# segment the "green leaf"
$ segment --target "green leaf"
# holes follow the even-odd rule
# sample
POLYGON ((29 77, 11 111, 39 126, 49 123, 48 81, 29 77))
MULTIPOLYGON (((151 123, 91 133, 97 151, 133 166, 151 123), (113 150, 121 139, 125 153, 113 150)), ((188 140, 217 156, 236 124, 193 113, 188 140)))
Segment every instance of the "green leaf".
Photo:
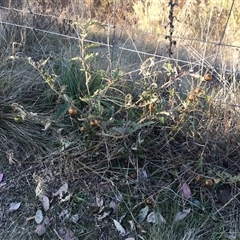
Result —
POLYGON ((172 98, 175 94, 175 89, 173 87, 169 92, 170 96, 172 96, 172 98))
POLYGON ((103 24, 98 21, 94 20, 89 20, 85 23, 84 28, 86 30, 87 30, 89 26, 95 25, 96 26, 101 27, 99 28, 104 28, 104 26, 102 25, 103 24))
POLYGON ((102 45, 97 43, 96 43, 92 43, 90 44, 86 44, 85 47, 87 49, 99 47, 102 45))
POLYGON ((109 119, 114 115, 115 109, 113 105, 109 107, 108 110, 107 115, 107 119, 109 119))
POLYGON ((66 101, 70 104, 72 103, 72 98, 65 94, 63 96, 66 101))
POLYGON ((84 61, 87 63, 90 63, 93 59, 94 61, 95 57, 99 54, 97 53, 91 52, 85 55, 87 56, 84 57, 84 61))
POLYGON ((56 114, 56 121, 58 122, 60 118, 62 118, 66 113, 71 105, 71 103, 67 102, 61 105, 60 106, 57 111, 56 114))

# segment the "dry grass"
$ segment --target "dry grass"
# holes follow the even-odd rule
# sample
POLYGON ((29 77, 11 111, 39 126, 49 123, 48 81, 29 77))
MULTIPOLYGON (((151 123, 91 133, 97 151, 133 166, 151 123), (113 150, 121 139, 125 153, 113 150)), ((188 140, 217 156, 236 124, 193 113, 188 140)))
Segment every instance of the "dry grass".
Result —
MULTIPOLYGON (((1 170, 5 177, 0 184, 1 198, 1 225, 0 238, 5 239, 36 239, 35 231, 37 224, 32 220, 25 220, 34 216, 37 209, 44 209, 41 202, 35 191, 41 185, 42 193, 50 199, 50 208, 43 214, 51 220, 42 239, 125 239, 130 236, 136 239, 222 239, 239 239, 239 143, 239 94, 238 75, 226 72, 212 71, 212 81, 205 81, 204 74, 211 69, 212 62, 221 63, 221 68, 237 70, 238 58, 238 50, 233 50, 235 60, 231 63, 227 57, 228 49, 221 48, 216 62, 212 57, 211 46, 200 45, 205 50, 201 52, 195 42, 189 45, 185 40, 177 40, 177 48, 173 47, 173 57, 180 61, 168 61, 164 59, 152 58, 136 51, 129 52, 117 47, 113 53, 106 47, 93 46, 81 40, 68 40, 48 34, 28 34, 34 42, 23 41, 19 46, 12 44, 16 40, 12 35, 8 45, 6 35, 2 34, 0 75, 1 79, 0 116, 1 170), (153 224, 139 218, 139 211, 149 205, 149 213, 153 211, 160 213, 166 221, 153 224), (128 233, 121 238, 112 219, 118 220, 128 233), (190 208, 190 214, 181 221, 174 221, 176 214, 190 208), (68 191, 62 196, 53 196, 64 183, 68 183, 68 191), (186 199, 182 190, 183 183, 187 183, 191 190, 191 197, 186 199), (14 212, 8 211, 11 202, 21 202, 20 208, 14 212), (67 112, 70 106, 77 108, 77 116, 71 116, 67 112), (180 60, 189 60, 183 64, 180 60)), ((198 8, 194 3, 179 1, 179 7, 175 11, 178 18, 187 20, 176 23, 174 30, 176 34, 203 40, 207 31, 208 40, 217 41, 224 26, 229 5, 220 2, 198 1, 198 8), (219 16, 222 22, 215 21, 219 16), (203 12, 196 10, 207 9, 203 12)), ((169 56, 165 49, 168 43, 159 41, 158 47, 153 41, 154 37, 136 29, 150 30, 162 33, 163 29, 158 28, 160 20, 165 22, 168 15, 167 5, 160 9, 157 2, 149 2, 143 13, 140 1, 133 1, 131 7, 135 12, 135 30, 124 29, 124 33, 116 31, 118 39, 117 45, 136 50, 142 50, 169 56)), ((84 37, 111 42, 111 33, 106 37, 107 31, 90 21, 76 26, 79 34, 87 33, 84 37)), ((91 10, 92 1, 88 1, 87 7, 91 10)), ((235 23, 231 18, 230 24, 232 30, 235 23)), ((110 11, 112 6, 108 4, 105 11, 110 11)), ((122 24, 123 20, 119 15, 118 22, 122 24)), ((230 40, 230 36, 226 35, 225 41, 230 40)), ((56 25, 52 29, 57 30, 56 25)))

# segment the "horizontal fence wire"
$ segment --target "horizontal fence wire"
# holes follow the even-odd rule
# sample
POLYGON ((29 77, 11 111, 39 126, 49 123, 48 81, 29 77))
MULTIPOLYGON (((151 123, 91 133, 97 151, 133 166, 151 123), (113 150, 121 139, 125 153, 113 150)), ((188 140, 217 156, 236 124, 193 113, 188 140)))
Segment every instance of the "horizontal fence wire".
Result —
MULTIPOLYGON (((83 39, 87 43, 95 44, 99 46, 135 53, 144 55, 145 56, 156 59, 153 64, 154 65, 165 62, 169 60, 188 65, 189 64, 196 66, 201 66, 200 60, 194 61, 188 62, 190 61, 182 60, 177 58, 160 55, 155 53, 151 53, 121 46, 117 46, 113 44, 96 41, 89 39, 83 39)), ((27 29, 36 32, 58 36, 79 41, 80 40, 79 36, 72 36, 68 34, 63 34, 61 33, 35 27, 30 24, 23 24, 15 23, 0 19, 0 24, 2 25, 15 27, 23 29, 27 29)), ((22 9, 12 8, 0 6, 0 11, 14 11, 23 14, 29 14, 30 16, 43 17, 49 18, 50 17, 56 20, 60 19, 68 22, 72 22, 72 26, 75 23, 81 24, 81 23, 68 18, 60 17, 55 15, 49 14, 35 13, 29 6, 28 9, 22 9)), ((219 48, 223 47, 236 49, 240 49, 239 45, 226 44, 222 43, 223 34, 220 41, 218 42, 209 41, 198 39, 181 36, 174 35, 173 38, 185 41, 192 41, 215 46, 219 48)), ((131 31, 130 27, 123 27, 115 24, 115 19, 113 24, 100 23, 105 27, 116 30, 117 29, 124 31, 131 31)), ((145 31, 140 31, 144 34, 155 37, 164 39, 167 34, 162 34, 145 31)), ((232 74, 240 74, 240 71, 236 70, 217 68, 214 69, 221 71, 228 72, 232 74)), ((209 68, 214 68, 207 60, 215 57, 219 54, 217 53, 204 57, 204 61, 206 61, 209 68)), ((139 75, 144 68, 142 65, 140 68, 125 73, 125 75, 129 75, 133 73, 139 73, 139 75)), ((227 105, 233 107, 240 107, 240 105, 236 104, 230 104, 224 101, 219 101, 218 99, 218 103, 222 105, 227 105)))
MULTIPOLYGON (((96 41, 89 39, 84 39, 85 43, 90 43, 105 47, 117 49, 124 51, 140 54, 144 55, 148 57, 153 57, 158 60, 153 63, 156 64, 162 62, 172 60, 184 64, 190 64, 196 66, 201 66, 200 60, 192 61, 191 62, 177 58, 171 57, 166 56, 139 50, 135 49, 131 49, 126 47, 121 46, 117 46, 113 44, 96 41)), ((79 36, 71 36, 71 35, 43 29, 23 24, 14 23, 1 19, 0 20, 0 25, 11 26, 29 30, 62 37, 75 40, 79 40, 79 36)), ((73 21, 72 19, 61 17, 51 14, 34 13, 30 8, 26 9, 19 9, 7 7, 0 6, 0 11, 14 11, 23 14, 28 14, 31 16, 50 17, 57 20, 60 19, 67 22, 72 22, 72 26, 77 23, 82 24, 77 21, 73 21)), ((178 39, 185 41, 192 41, 215 46, 219 48, 222 47, 240 49, 240 45, 225 44, 221 41, 223 36, 219 42, 208 41, 199 39, 192 38, 181 36, 173 35, 173 38, 178 39)), ((115 22, 112 24, 100 23, 105 27, 112 29, 118 29, 124 31, 131 31, 130 27, 126 27, 118 26, 115 22)), ((240 74, 240 71, 238 70, 235 71, 227 68, 224 69, 217 67, 212 66, 208 61, 207 66, 209 68, 215 69, 219 71, 223 71, 227 73, 240 74)), ((162 34, 149 32, 145 31, 141 31, 142 33, 164 39, 167 34, 162 34)), ((213 58, 218 55, 218 51, 217 53, 204 57, 204 60, 207 61, 207 59, 213 58)), ((140 72, 142 69, 142 67, 136 70, 130 72, 140 72)))
MULTIPOLYGON (((240 49, 240 45, 236 45, 228 44, 221 43, 221 41, 217 42, 209 41, 193 38, 185 37, 183 36, 173 35, 174 38, 190 41, 200 42, 205 44, 218 45, 226 47, 228 47, 240 49)), ((20 10, 20 9, 4 7, 0 6, 0 10, 12 10, 21 13, 25 13, 34 15, 38 16, 55 18, 56 19, 62 19, 68 21, 74 21, 71 19, 63 17, 59 17, 55 15, 49 14, 35 13, 30 10, 24 9, 26 10, 20 10)), ((117 28, 121 30, 131 30, 130 28, 126 27, 118 26, 118 25, 102 23, 103 26, 106 26, 112 28, 117 28)), ((142 30, 140 31, 142 32, 149 35, 154 35, 158 37, 165 37, 166 35, 167 34, 154 33, 142 30)), ((7 22, 0 21, 0 23, 10 24, 9 22, 5 23, 7 22)), ((70 37, 72 36, 65 35, 63 36, 68 37, 72 38, 70 37)), ((48 33, 53 34, 52 32, 48 32, 48 33)), ((21 26, 24 27, 26 26, 21 26)))

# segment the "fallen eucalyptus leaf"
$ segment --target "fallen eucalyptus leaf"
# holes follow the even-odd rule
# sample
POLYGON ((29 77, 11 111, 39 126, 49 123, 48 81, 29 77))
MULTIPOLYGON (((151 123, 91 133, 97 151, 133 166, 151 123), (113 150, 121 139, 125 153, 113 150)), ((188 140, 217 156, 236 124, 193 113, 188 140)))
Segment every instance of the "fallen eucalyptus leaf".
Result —
POLYGON ((43 224, 48 227, 50 224, 50 220, 48 216, 45 216, 43 220, 43 224))
POLYGON ((4 186, 5 184, 6 186, 6 182, 2 182, 4 183, 0 183, 0 188, 4 186))
POLYGON ((157 223, 157 219, 156 214, 155 212, 151 212, 147 217, 147 222, 152 223, 157 223))
POLYGON ((22 202, 16 202, 14 203, 10 203, 9 211, 15 211, 20 207, 21 203, 22 202))
POLYGON ((77 239, 74 235, 73 231, 64 227, 61 227, 58 231, 58 233, 62 240, 75 240, 77 239))
POLYGON ((0 182, 2 182, 3 178, 3 173, 0 173, 0 182))
POLYGON ((115 197, 116 201, 120 202, 124 199, 123 198, 122 194, 118 191, 115 192, 115 197))
POLYGON ((116 213, 117 209, 117 205, 115 201, 112 200, 109 204, 109 208, 113 209, 113 212, 116 213))
POLYGON ((44 195, 42 197, 42 202, 43 208, 45 212, 49 210, 50 206, 50 202, 48 197, 44 195))
POLYGON ((122 215, 119 217, 119 222, 121 223, 126 216, 126 213, 122 215))
POLYGON ((183 197, 187 199, 191 197, 191 191, 189 185, 185 182, 182 186, 182 191, 183 197))
POLYGON ((38 209, 36 212, 35 217, 35 221, 38 225, 39 224, 43 221, 43 214, 42 210, 38 209))
POLYGON ((174 220, 175 222, 183 220, 190 212, 192 210, 189 208, 187 209, 186 209, 182 211, 177 213, 175 216, 174 220))
POLYGON ((166 221, 160 213, 152 212, 150 213, 149 213, 147 217, 147 221, 150 223, 158 224, 159 223, 166 223, 166 221))
POLYGON ((122 226, 117 220, 113 219, 114 224, 119 233, 120 233, 121 237, 124 237, 126 235, 126 231, 125 230, 122 226))
POLYGON ((103 206, 103 202, 104 202, 103 198, 97 191, 96 194, 96 202, 98 207, 101 208, 103 206))
POLYGON ((150 207, 146 206, 140 210, 138 217, 138 221, 140 222, 144 221, 144 220, 146 217, 148 213, 149 209, 149 208, 150 207))
POLYGON ((53 196, 58 196, 59 194, 61 199, 63 194, 68 192, 68 184, 66 183, 62 185, 59 189, 59 190, 54 193, 53 196))
POLYGON ((39 226, 38 224, 35 230, 35 233, 39 236, 41 236, 45 234, 46 230, 46 228, 44 224, 40 224, 39 226))
POLYGON ((148 178, 148 175, 146 170, 144 169, 142 169, 142 174, 144 178, 148 178))

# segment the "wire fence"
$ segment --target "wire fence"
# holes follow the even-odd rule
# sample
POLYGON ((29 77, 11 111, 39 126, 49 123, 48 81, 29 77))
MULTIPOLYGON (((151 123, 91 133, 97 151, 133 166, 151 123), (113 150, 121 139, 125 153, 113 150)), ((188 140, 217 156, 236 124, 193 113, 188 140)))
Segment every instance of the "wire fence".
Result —
MULTIPOLYGON (((234 5, 235 1, 233 0, 229 10, 228 17, 221 36, 217 42, 193 38, 183 36, 173 35, 174 39, 178 39, 180 44, 184 42, 183 47, 187 48, 197 56, 195 60, 182 59, 177 56, 169 57, 166 53, 166 48, 164 45, 164 38, 167 34, 162 34, 143 31, 140 31, 140 35, 148 36, 149 38, 160 39, 156 45, 160 43, 163 45, 161 51, 157 51, 157 45, 154 51, 145 51, 145 49, 140 49, 133 43, 131 47, 117 44, 118 36, 117 32, 132 32, 130 26, 117 25, 117 12, 119 5, 116 0, 114 0, 113 9, 111 15, 111 22, 102 22, 102 25, 108 29, 106 39, 110 37, 109 33, 111 33, 111 41, 105 41, 88 38, 83 41, 112 49, 112 59, 114 56, 114 52, 118 50, 145 56, 145 59, 153 57, 158 60, 154 63, 164 62, 170 60, 176 61, 181 64, 189 64, 193 66, 200 66, 204 64, 206 68, 217 69, 217 70, 235 74, 239 74, 238 61, 233 68, 230 66, 222 68, 221 66, 214 66, 221 52, 232 52, 233 50, 240 49, 240 45, 224 44, 223 40, 234 5), (193 43, 200 43, 215 49, 216 50, 208 54, 202 56, 190 45, 193 43)), ((21 9, 10 6, 4 6, 0 4, 1 19, 0 23, 2 27, 1 35, 4 36, 5 41, 8 41, 8 35, 11 35, 13 28, 18 30, 19 35, 15 42, 22 42, 24 31, 34 33, 34 35, 41 33, 43 38, 47 34, 48 34, 75 40, 79 40, 79 35, 75 34, 76 30, 75 26, 82 23, 82 19, 71 19, 65 16, 63 17, 61 14, 55 15, 50 12, 49 14, 37 12, 32 4, 31 6, 28 0, 26 0, 25 5, 23 3, 21 9), (2 34, 4 30, 6 34, 2 34)), ((142 67, 139 67, 136 71, 141 71, 142 67)))

